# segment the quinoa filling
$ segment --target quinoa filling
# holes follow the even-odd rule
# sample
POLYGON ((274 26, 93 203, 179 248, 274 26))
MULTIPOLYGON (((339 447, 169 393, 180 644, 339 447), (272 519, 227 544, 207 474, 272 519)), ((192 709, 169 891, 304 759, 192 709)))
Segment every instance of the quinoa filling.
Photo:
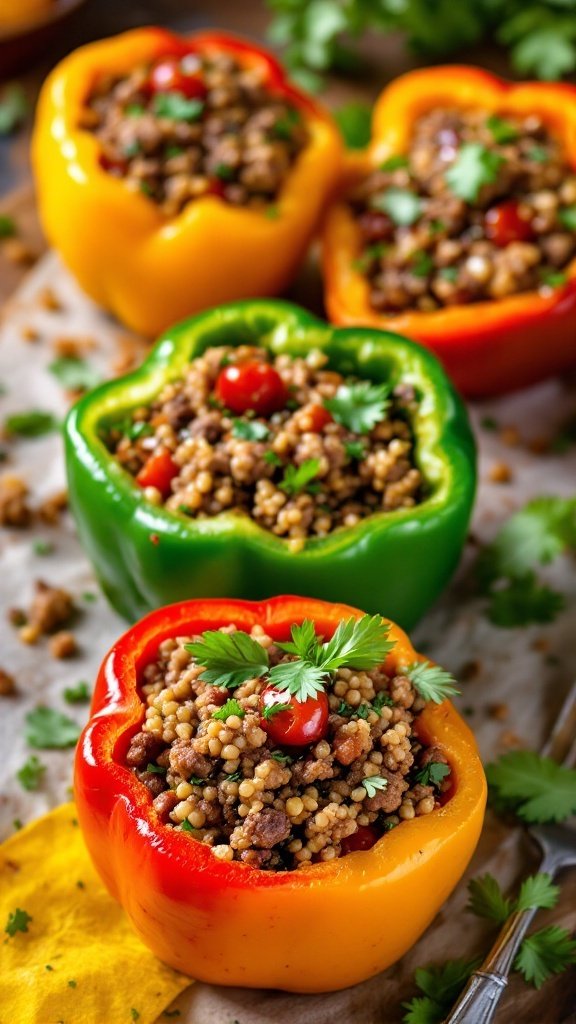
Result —
POLYGON ((167 216, 176 216, 191 201, 211 194, 235 206, 265 207, 277 198, 295 160, 308 143, 308 131, 299 109, 264 84, 265 73, 260 66, 246 66, 224 53, 205 55, 190 53, 182 57, 170 56, 137 67, 128 76, 103 76, 96 82, 82 113, 80 126, 95 133, 101 147, 101 163, 104 169, 156 202, 167 216))
POLYGON ((271 358, 261 347, 212 347, 192 361, 184 377, 167 384, 153 404, 134 410, 128 418, 106 430, 105 442, 124 468, 137 479, 148 501, 189 517, 206 517, 232 510, 250 515, 259 525, 299 546, 311 535, 324 536, 339 527, 353 526, 372 513, 413 506, 422 500, 423 478, 416 464, 410 418, 418 404, 413 388, 355 381, 327 368, 327 356, 315 350, 302 359, 281 355, 271 358))
POLYGON ((368 278, 370 303, 375 310, 392 314, 407 308, 427 312, 448 306, 503 298, 520 292, 541 291, 544 295, 565 283, 567 266, 576 254, 576 173, 569 164, 561 146, 538 116, 500 117, 481 110, 436 109, 420 117, 415 124, 408 154, 391 157, 363 181, 348 198, 361 234, 361 253, 356 266, 368 278))
POLYGON ((424 662, 386 672, 382 666, 393 644, 387 641, 388 626, 377 616, 341 622, 332 639, 323 645, 311 622, 292 627, 292 644, 278 644, 258 625, 247 635, 232 626, 194 636, 164 640, 141 676, 141 694, 146 707, 144 724, 131 740, 125 762, 152 793, 154 807, 161 821, 210 846, 216 857, 268 870, 293 870, 369 848, 389 830, 417 816, 429 814, 448 798, 451 785, 450 768, 441 748, 423 745, 417 734, 417 719, 429 699, 439 701, 454 691, 450 675, 424 662), (355 670, 353 660, 367 667, 355 670))

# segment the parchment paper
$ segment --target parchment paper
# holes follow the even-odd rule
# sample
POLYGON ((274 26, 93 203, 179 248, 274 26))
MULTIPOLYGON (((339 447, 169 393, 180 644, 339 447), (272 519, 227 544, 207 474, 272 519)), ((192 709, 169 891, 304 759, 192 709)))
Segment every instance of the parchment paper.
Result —
MULTIPOLYGON (((0 838, 11 834, 14 818, 27 821, 69 798, 73 751, 39 752, 48 770, 38 792, 24 792, 14 775, 31 753, 24 740, 24 714, 42 702, 84 722, 88 707, 64 704, 63 689, 85 679, 91 686, 103 655, 125 626, 99 592, 77 540, 70 517, 65 515, 59 528, 35 525, 29 530, 0 530, 0 666, 18 678, 18 695, 0 699, 0 838), (72 591, 80 611, 75 633, 81 650, 77 658, 58 662, 49 656, 45 640, 32 647, 23 646, 5 617, 8 608, 28 606, 37 577, 72 591), (33 543, 40 538, 55 544, 53 554, 35 555, 33 543)), ((491 625, 482 613, 483 603, 474 593, 471 569, 478 546, 470 543, 451 587, 413 633, 416 646, 459 676, 464 668, 463 696, 456 701, 465 710, 486 760, 516 744, 538 748, 547 734, 576 669, 575 632, 576 573, 569 559, 561 559, 546 570, 546 579, 567 595, 566 609, 550 626, 505 630, 491 625), (507 718, 498 720, 490 709, 495 703, 508 706, 507 718)), ((401 1002, 415 994, 412 979, 415 966, 487 950, 490 938, 483 924, 463 911, 467 894, 463 882, 427 933, 401 963, 383 975, 346 992, 315 997, 221 989, 197 984, 178 1000, 182 1024, 288 1024, 328 1024, 334 1020, 373 1024, 401 1021, 401 1002)), ((13 412, 44 409, 63 417, 69 404, 59 384, 46 368, 54 357, 54 343, 63 337, 92 338, 95 346, 85 355, 107 377, 126 333, 84 296, 53 254, 42 258, 7 308, 0 331, 0 381, 6 390, 0 398, 0 421, 13 412), (49 312, 38 300, 46 286, 56 294, 62 308, 49 312), (40 334, 37 342, 24 341, 22 332, 32 327, 40 334)), ((576 408, 576 380, 550 381, 517 395, 471 408, 480 446, 480 484, 472 531, 475 541, 490 541, 507 516, 531 497, 547 493, 566 496, 576 493, 576 445, 563 455, 533 455, 526 442, 548 438, 576 408), (510 448, 496 432, 479 426, 487 415, 518 430, 523 443, 510 448), (513 480, 505 485, 488 480, 493 464, 502 460, 512 468, 513 480)), ((515 979, 501 1005, 498 1020, 539 1024, 575 1020, 576 980, 565 975, 537 993, 515 979)), ((53 434, 34 440, 16 440, 5 446, 10 457, 0 469, 26 477, 36 504, 65 485, 60 436, 53 434)), ((469 876, 491 869, 505 885, 534 869, 535 861, 529 841, 489 817, 469 876)), ((575 877, 564 876, 561 908, 539 915, 538 925, 556 922, 574 928, 575 877)), ((342 935, 329 940, 346 942, 346 924, 343 920, 342 935)))

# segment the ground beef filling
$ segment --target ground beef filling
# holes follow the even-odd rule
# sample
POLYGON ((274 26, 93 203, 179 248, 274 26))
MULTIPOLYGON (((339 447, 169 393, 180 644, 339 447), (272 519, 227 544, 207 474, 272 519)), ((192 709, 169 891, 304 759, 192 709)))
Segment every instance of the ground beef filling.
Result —
POLYGON ((285 407, 267 417, 236 416, 219 405, 214 389, 223 365, 270 362, 262 348, 212 348, 192 362, 185 377, 167 385, 153 405, 136 410, 128 421, 117 425, 107 434, 107 443, 125 469, 145 485, 151 475, 144 469, 162 452, 170 454, 173 474, 163 491, 153 486, 143 486, 146 499, 181 514, 196 517, 214 516, 228 509, 249 514, 257 523, 281 537, 290 538, 295 551, 311 535, 324 536, 339 527, 352 526, 371 513, 413 506, 421 500, 422 476, 415 464, 410 416, 417 406, 413 390, 403 385, 397 388, 381 421, 363 435, 347 429, 327 415, 322 401, 333 398, 345 381, 341 374, 325 368, 327 358, 316 350, 305 359, 279 355, 270 363, 283 380, 288 398, 285 407), (296 471, 304 470, 304 477, 293 478, 296 471), (252 430, 260 439, 246 437, 252 430), (307 481, 306 470, 314 471, 307 481))
POLYGON ((231 204, 261 207, 275 202, 296 158, 307 144, 308 134, 303 118, 294 106, 266 87, 260 67, 246 67, 222 53, 205 57, 189 54, 180 60, 175 57, 161 58, 155 65, 141 65, 125 77, 101 77, 87 101, 80 125, 96 134, 101 148, 101 162, 104 169, 157 202, 168 216, 176 216, 190 201, 211 194, 231 204))
MULTIPOLYGON (((329 714, 326 737, 313 745, 283 749, 271 741, 260 713, 260 695, 267 683, 262 679, 249 679, 232 693, 243 713, 215 719, 231 695, 229 690, 200 681, 202 670, 183 646, 192 638, 184 637, 161 642, 156 660, 144 669, 142 691, 147 713, 141 730, 132 739, 125 761, 153 793, 155 810, 164 823, 184 830, 211 847, 216 856, 227 861, 237 860, 263 869, 290 870, 350 853, 405 821, 434 811, 450 788, 450 771, 440 749, 423 747, 413 731, 414 722, 424 705, 406 676, 387 677, 380 668, 368 672, 342 668, 335 674, 328 690, 329 714), (443 765, 441 782, 430 782, 429 765, 443 765), (375 788, 364 780, 385 779, 384 788, 375 788)), ((250 635, 268 649, 270 666, 289 659, 258 626, 250 635)))
POLYGON ((417 120, 407 157, 392 157, 359 185, 350 200, 362 237, 362 251, 357 266, 369 278, 371 307, 386 314, 411 309, 427 312, 446 306, 503 298, 521 292, 540 290, 546 293, 566 282, 565 269, 576 254, 576 174, 567 162, 559 142, 552 137, 538 116, 499 117, 477 110, 436 109, 417 120))

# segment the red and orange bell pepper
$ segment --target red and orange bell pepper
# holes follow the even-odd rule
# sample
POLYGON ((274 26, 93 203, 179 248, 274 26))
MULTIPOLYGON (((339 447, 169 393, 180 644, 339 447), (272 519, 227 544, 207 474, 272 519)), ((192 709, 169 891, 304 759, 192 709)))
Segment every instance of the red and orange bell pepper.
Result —
MULTIPOLYGON (((229 600, 188 601, 153 612, 128 631, 113 648, 102 665, 94 693, 91 717, 76 751, 75 794, 79 819, 92 858, 109 891, 124 907, 141 938, 161 960, 194 977, 215 984, 315 992, 343 989, 382 971, 404 954, 424 931, 461 876, 475 847, 481 829, 486 792, 484 776, 472 734, 449 702, 427 706, 417 719, 416 732, 425 744, 439 746, 451 766, 453 787, 443 805, 429 815, 404 822, 369 848, 338 859, 287 872, 263 871, 242 863, 218 860, 208 846, 160 821, 152 805, 152 794, 123 763, 127 749, 145 714, 137 689, 142 670, 165 638, 201 632, 232 623, 247 631, 259 622, 275 640, 288 640, 291 625, 311 618, 318 633, 330 638, 341 619, 362 614, 347 606, 294 597, 281 597, 258 603, 229 600)), ((389 638, 396 643, 384 666, 387 672, 418 659, 405 633, 392 624, 389 638)))
MULTIPOLYGON (((411 311, 386 316, 370 307, 368 282, 355 265, 360 252, 360 234, 349 206, 340 200, 328 211, 323 240, 323 264, 326 304, 331 321, 340 325, 377 327, 404 334, 433 349, 458 387, 467 396, 478 397, 511 391, 576 365, 576 259, 569 268, 567 282, 547 295, 531 292, 502 299, 445 308, 432 312, 411 311)), ((481 108, 499 115, 539 115, 563 144, 569 162, 576 168, 576 87, 567 84, 547 83, 510 84, 480 69, 463 66, 447 66, 414 71, 394 81, 381 95, 374 109, 371 144, 364 153, 351 156, 345 175, 346 189, 394 155, 406 154, 414 122, 427 111, 439 107, 481 108)))
POLYGON ((48 77, 41 92, 33 140, 33 158, 40 214, 46 235, 88 294, 133 329, 153 336, 184 316, 235 298, 275 295, 289 283, 307 247, 325 201, 339 173, 341 150, 340 134, 322 107, 290 83, 280 65, 265 51, 246 41, 216 32, 206 32, 184 39, 159 28, 144 28, 84 46, 65 58, 48 77), (99 141, 93 133, 79 127, 83 109, 97 76, 127 74, 135 67, 168 55, 227 53, 244 65, 261 67, 268 90, 290 102, 302 114, 310 139, 289 172, 272 212, 230 205, 214 194, 190 201, 178 216, 168 220, 156 203, 142 193, 135 192, 101 166, 99 141))

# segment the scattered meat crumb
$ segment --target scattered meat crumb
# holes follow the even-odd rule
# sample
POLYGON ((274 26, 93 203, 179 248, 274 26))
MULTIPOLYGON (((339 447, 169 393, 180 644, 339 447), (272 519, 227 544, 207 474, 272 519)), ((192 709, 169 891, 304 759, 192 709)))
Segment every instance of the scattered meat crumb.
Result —
POLYGON ((135 368, 140 363, 145 351, 141 341, 130 336, 126 335, 119 338, 117 347, 118 353, 111 365, 112 373, 116 376, 120 376, 125 374, 135 368))
POLYGON ((490 703, 487 707, 487 711, 490 718, 498 721, 502 721, 506 720, 509 714, 509 706, 505 703, 490 703))
POLYGON ((63 310, 62 303, 51 287, 46 287, 40 291, 37 296, 40 306, 46 310, 55 312, 63 310))
POLYGON ((24 326, 21 331, 21 336, 24 341, 32 343, 38 342, 40 338, 40 334, 35 328, 30 325, 24 326))
POLYGON ((491 466, 488 476, 490 482, 500 484, 506 484, 512 481, 513 476, 511 468, 506 462, 498 461, 491 466))
POLYGON ((511 730, 506 730, 499 736, 499 741, 502 746, 507 748, 518 747, 524 747, 524 742, 518 735, 518 734, 511 730))
POLYGON ((467 682, 477 677, 480 673, 482 666, 479 659, 472 659, 463 663, 458 673, 458 679, 462 682, 467 682))
POLYGON ((53 340, 52 345, 55 354, 62 357, 75 358, 81 357, 86 351, 90 351, 97 347, 97 342, 92 336, 80 336, 76 337, 66 336, 59 336, 53 340))
POLYGON ((13 237, 4 241, 2 245, 2 251, 8 261, 16 265, 26 266, 30 266, 36 262, 38 255, 25 243, 21 239, 13 237))
POLYGON ((74 605, 71 595, 64 589, 52 586, 38 579, 28 619, 29 624, 38 628, 39 632, 46 634, 54 632, 69 622, 74 612, 74 605))
POLYGON ((13 695, 16 691, 16 684, 13 676, 0 667, 0 697, 13 695))
POLYGON ((12 527, 24 528, 30 525, 33 513, 27 501, 29 493, 28 487, 20 477, 12 474, 5 474, 0 479, 0 525, 12 527))
POLYGON ((66 659, 74 656, 78 650, 78 646, 74 634, 69 631, 63 630, 53 635, 50 639, 49 644, 50 653, 54 659, 66 659))
POLYGON ((499 433, 499 438, 502 443, 508 446, 513 447, 518 446, 521 440, 518 428, 511 426, 506 426, 501 429, 499 433))
POLYGON ((57 525, 61 515, 68 507, 68 495, 67 490, 63 489, 45 499, 38 507, 38 513, 42 521, 49 525, 57 525))

